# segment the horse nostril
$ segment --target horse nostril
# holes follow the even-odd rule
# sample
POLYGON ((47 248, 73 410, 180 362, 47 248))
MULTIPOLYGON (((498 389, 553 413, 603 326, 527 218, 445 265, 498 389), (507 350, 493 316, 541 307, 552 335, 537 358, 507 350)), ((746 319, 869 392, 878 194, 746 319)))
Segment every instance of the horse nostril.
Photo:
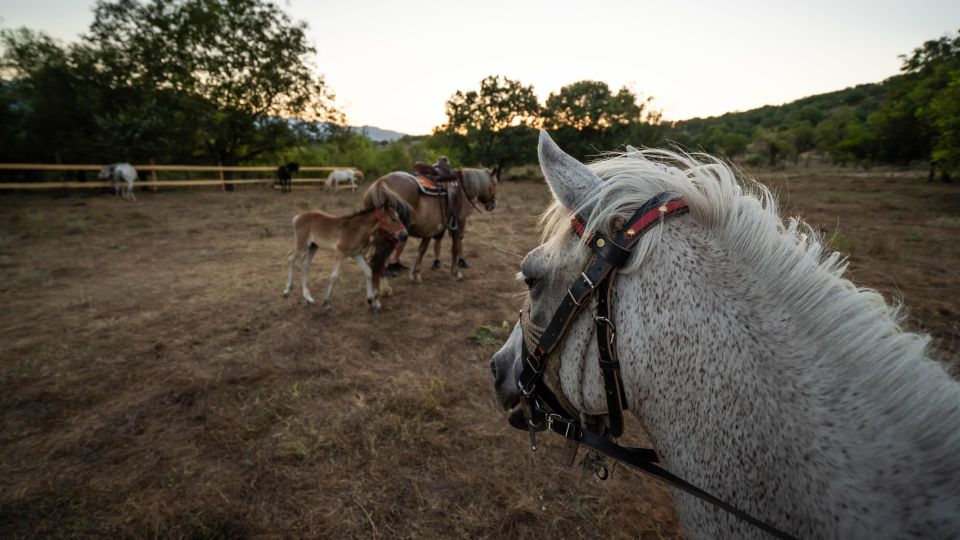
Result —
POLYGON ((407 240, 408 236, 407 232, 400 232, 398 236, 398 237, 400 241, 404 241, 407 240))

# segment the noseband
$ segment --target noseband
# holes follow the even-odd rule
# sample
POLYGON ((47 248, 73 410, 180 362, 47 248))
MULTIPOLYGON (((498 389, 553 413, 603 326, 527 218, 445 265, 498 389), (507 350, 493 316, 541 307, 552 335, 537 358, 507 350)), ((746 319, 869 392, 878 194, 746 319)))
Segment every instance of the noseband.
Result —
MULTIPOLYGON (((531 329, 532 324, 521 316, 523 368, 516 382, 521 397, 522 411, 533 451, 537 451, 536 432, 550 430, 561 435, 567 440, 562 461, 568 465, 572 464, 581 443, 604 455, 621 461, 722 509, 779 538, 794 538, 788 534, 744 512, 657 466, 657 454, 653 449, 623 447, 611 440, 623 433, 623 412, 627 405, 615 343, 616 329, 611 311, 613 285, 618 273, 628 262, 635 246, 642 236, 668 218, 689 212, 688 204, 669 193, 662 193, 653 197, 640 207, 613 238, 608 238, 598 231, 585 242, 593 252, 585 267, 574 281, 544 329, 531 329), (597 434, 580 421, 579 414, 565 397, 557 383, 558 395, 542 382, 549 359, 570 327, 595 292, 597 296, 597 309, 594 317, 599 355, 598 362, 604 381, 604 388, 608 409, 606 425, 600 424, 597 434)), ((578 214, 572 220, 573 231, 582 238, 587 221, 578 214)), ((598 471, 600 479, 606 479, 606 467, 601 467, 598 471)))

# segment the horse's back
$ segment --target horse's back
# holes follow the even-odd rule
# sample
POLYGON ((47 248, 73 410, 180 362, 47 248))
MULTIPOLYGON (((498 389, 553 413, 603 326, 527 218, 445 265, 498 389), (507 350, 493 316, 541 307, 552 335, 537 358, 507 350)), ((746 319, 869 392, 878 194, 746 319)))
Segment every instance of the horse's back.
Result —
POLYGON ((134 167, 129 163, 123 162, 125 163, 118 163, 113 166, 115 178, 123 180, 127 182, 133 182, 137 177, 137 173, 134 167))

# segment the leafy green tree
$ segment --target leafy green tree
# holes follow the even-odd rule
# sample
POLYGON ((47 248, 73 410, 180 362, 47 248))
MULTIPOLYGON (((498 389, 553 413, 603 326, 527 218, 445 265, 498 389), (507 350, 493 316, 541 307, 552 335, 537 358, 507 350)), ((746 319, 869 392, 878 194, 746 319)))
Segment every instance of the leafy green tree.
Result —
POLYGON ((3 81, 2 92, 4 122, 0 131, 3 143, 0 153, 4 160, 73 161, 95 152, 97 129, 95 118, 87 112, 92 108, 97 109, 101 101, 98 90, 83 74, 90 67, 76 47, 72 48, 63 47, 48 36, 25 29, 3 31, 0 36, 3 53, 0 57, 3 81))
POLYGON ((793 139, 788 131, 774 132, 758 127, 750 147, 750 149, 755 157, 755 164, 764 164, 774 167, 779 166, 784 159, 793 159, 796 154, 796 147, 793 142, 793 139))
MULTIPOLYGON (((306 24, 292 20, 274 4, 261 0, 156 0, 143 4, 129 0, 97 3, 89 38, 101 47, 101 74, 116 87, 127 85, 155 96, 169 90, 175 91, 178 110, 187 111, 198 141, 210 156, 227 165, 233 165, 294 144, 300 136, 318 132, 321 122, 342 119, 331 103, 332 97, 322 77, 316 75, 310 60, 317 52, 306 36, 306 24), (293 117, 308 122, 292 122, 293 117)), ((129 118, 152 110, 152 102, 148 100, 126 111, 127 118, 118 116, 110 119, 111 123, 125 125, 129 118)))
POLYGON ((880 161, 905 164, 911 161, 929 159, 936 164, 932 155, 938 134, 938 117, 936 111, 943 109, 930 106, 941 92, 949 95, 948 87, 960 71, 960 34, 928 41, 903 58, 902 75, 889 84, 887 95, 882 107, 868 118, 868 127, 874 139, 874 157, 880 161))
POLYGON ((944 180, 948 180, 951 173, 956 173, 960 168, 960 73, 956 73, 949 85, 938 93, 922 113, 931 123, 936 135, 934 140, 931 158, 931 181, 935 172, 935 167, 939 167, 944 176, 944 180))
POLYGON ((578 81, 561 89, 547 98, 543 113, 543 125, 566 151, 581 159, 587 156, 628 144, 637 145, 651 145, 659 140, 661 113, 652 109, 652 97, 640 98, 628 88, 623 87, 615 95, 606 83, 599 81, 578 81))
POLYGON ((481 81, 479 91, 456 91, 446 103, 447 123, 436 130, 435 135, 441 145, 462 148, 461 157, 466 163, 504 168, 511 165, 525 163, 535 160, 536 130, 540 108, 532 87, 502 76, 488 76, 481 81))

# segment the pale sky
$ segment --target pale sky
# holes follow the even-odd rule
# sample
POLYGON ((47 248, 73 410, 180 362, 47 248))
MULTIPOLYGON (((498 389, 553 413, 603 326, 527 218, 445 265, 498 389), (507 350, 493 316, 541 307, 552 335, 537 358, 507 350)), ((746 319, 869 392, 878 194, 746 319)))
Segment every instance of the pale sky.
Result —
MULTIPOLYGON (((898 72, 898 55, 960 27, 960 0, 844 1, 840 0, 748 1, 689 0, 681 2, 635 0, 547 1, 499 0, 445 2, 437 0, 392 1, 354 0, 333 2, 282 0, 278 3, 296 19, 307 21, 317 51, 316 68, 324 75, 352 126, 368 124, 413 134, 424 134, 445 120, 444 103, 455 90, 477 89, 482 78, 497 73, 533 85, 541 101, 567 84, 583 79, 604 80, 615 90, 623 85, 656 98, 655 103, 671 121, 787 102, 805 96, 881 80, 898 72)), ((73 40, 90 25, 93 0, 0 0, 0 28, 27 26, 66 41, 73 40)))

